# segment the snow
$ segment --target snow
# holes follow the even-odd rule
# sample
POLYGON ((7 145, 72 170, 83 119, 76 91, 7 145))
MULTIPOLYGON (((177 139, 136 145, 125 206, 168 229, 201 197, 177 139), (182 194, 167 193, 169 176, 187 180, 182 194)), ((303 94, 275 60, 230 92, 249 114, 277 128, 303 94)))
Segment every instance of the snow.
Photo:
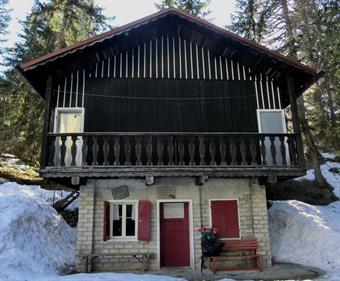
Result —
POLYGON ((326 159, 330 159, 334 160, 336 156, 334 153, 325 152, 321 152, 322 157, 326 159))
POLYGON ((0 262, 2 269, 0 272, 0 280, 25 280, 28 274, 35 275, 46 274, 55 275, 62 270, 68 270, 75 264, 75 250, 76 230, 70 227, 48 202, 49 196, 48 192, 36 186, 24 186, 11 182, 0 185, 0 262))
POLYGON ((53 276, 49 275, 41 276, 30 276, 23 279, 11 279, 11 281, 70 281, 185 281, 185 279, 166 276, 154 275, 148 274, 144 274, 118 273, 93 273, 87 274, 81 273, 83 274, 75 274, 64 276, 53 276))
MULTIPOLYGON (((340 168, 340 163, 336 162, 331 162, 327 161, 326 163, 320 166, 323 175, 329 184, 333 187, 333 191, 336 196, 340 198, 340 168), (338 169, 339 173, 336 173, 329 170, 333 168, 338 169)), ((306 175, 295 179, 296 180, 311 180, 311 181, 315 180, 314 170, 310 169, 309 171, 308 169, 306 175)))
POLYGON ((318 280, 327 280, 340 281, 340 248, 337 246, 340 245, 340 201, 337 201, 327 206, 314 206, 298 201, 292 200, 290 201, 275 201, 269 211, 269 225, 272 247, 272 255, 275 261, 298 263, 317 267, 327 271, 327 276, 318 280))

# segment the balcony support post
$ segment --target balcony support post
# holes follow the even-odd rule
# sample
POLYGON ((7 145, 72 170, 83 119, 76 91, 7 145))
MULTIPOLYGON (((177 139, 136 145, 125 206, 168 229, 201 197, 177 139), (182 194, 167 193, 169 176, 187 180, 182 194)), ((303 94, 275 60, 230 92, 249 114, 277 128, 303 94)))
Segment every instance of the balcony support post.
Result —
POLYGON ((42 141, 40 159, 40 165, 41 169, 45 168, 48 163, 48 133, 50 129, 50 118, 51 106, 52 86, 52 75, 49 75, 46 81, 45 98, 44 120, 44 122, 42 136, 42 141))
POLYGON ((300 121, 299 115, 298 113, 297 100, 294 77, 289 76, 288 75, 287 80, 288 93, 291 106, 293 125, 294 132, 296 136, 296 141, 298 160, 298 164, 300 164, 300 166, 305 167, 305 162, 303 148, 303 143, 301 134, 300 121))

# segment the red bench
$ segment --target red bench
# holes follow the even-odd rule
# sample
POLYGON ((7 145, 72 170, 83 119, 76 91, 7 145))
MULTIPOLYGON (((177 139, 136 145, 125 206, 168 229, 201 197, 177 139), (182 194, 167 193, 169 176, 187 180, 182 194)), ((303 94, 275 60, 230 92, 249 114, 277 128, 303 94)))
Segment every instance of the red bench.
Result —
POLYGON ((258 242, 256 238, 248 238, 250 239, 232 240, 227 240, 223 241, 224 245, 223 250, 221 256, 209 257, 209 269, 213 272, 221 271, 244 270, 255 270, 263 271, 263 255, 257 254, 258 248, 258 242), (217 261, 236 261, 246 259, 251 261, 251 266, 245 264, 229 266, 217 267, 217 261))

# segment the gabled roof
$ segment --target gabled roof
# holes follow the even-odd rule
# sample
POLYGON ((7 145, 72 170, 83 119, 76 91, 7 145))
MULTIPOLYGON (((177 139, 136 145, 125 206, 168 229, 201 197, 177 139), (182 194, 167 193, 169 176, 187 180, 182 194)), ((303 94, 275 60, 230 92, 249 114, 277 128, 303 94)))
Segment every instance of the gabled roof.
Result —
POLYGON ((17 66, 18 70, 37 91, 42 96, 44 87, 42 84, 45 77, 41 77, 47 75, 46 70, 48 66, 54 62, 59 62, 63 58, 69 57, 89 47, 117 36, 130 33, 129 31, 135 30, 151 23, 170 16, 174 16, 210 34, 216 34, 221 42, 221 40, 228 40, 237 44, 245 49, 251 50, 257 54, 252 56, 261 56, 267 58, 267 60, 273 62, 272 65, 285 65, 288 72, 288 68, 292 69, 302 75, 299 82, 298 88, 299 92, 313 83, 318 75, 317 70, 302 63, 296 60, 291 59, 275 51, 273 51, 253 41, 245 39, 238 35, 223 28, 217 26, 207 21, 175 8, 168 9, 164 9, 158 12, 109 31, 92 37, 65 48, 60 49, 40 57, 34 59, 17 66))
POLYGON ((291 59, 275 51, 273 51, 253 41, 244 38, 223 28, 217 26, 207 21, 187 13, 179 9, 173 8, 167 8, 169 9, 164 9, 158 12, 130 23, 84 40, 70 46, 63 48, 21 64, 20 68, 25 71, 46 62, 57 59, 57 58, 85 47, 112 37, 112 36, 120 34, 148 23, 170 14, 174 14, 201 25, 209 29, 213 29, 214 31, 223 33, 226 36, 250 47, 256 48, 271 56, 273 56, 305 71, 312 73, 317 73, 317 70, 302 63, 296 60, 291 59))

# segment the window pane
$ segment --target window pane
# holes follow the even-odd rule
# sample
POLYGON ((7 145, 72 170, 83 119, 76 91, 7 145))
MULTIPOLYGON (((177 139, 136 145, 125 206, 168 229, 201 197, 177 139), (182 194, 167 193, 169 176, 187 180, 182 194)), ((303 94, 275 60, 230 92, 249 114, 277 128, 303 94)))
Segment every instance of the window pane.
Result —
POLYGON ((126 216, 127 218, 131 218, 132 216, 132 209, 133 205, 126 205, 126 216))
POLYGON ((113 220, 112 225, 112 236, 121 236, 122 234, 122 205, 113 204, 112 207, 113 220))
POLYGON ((129 218, 127 218, 126 221, 126 236, 135 236, 135 220, 133 220, 129 218))

